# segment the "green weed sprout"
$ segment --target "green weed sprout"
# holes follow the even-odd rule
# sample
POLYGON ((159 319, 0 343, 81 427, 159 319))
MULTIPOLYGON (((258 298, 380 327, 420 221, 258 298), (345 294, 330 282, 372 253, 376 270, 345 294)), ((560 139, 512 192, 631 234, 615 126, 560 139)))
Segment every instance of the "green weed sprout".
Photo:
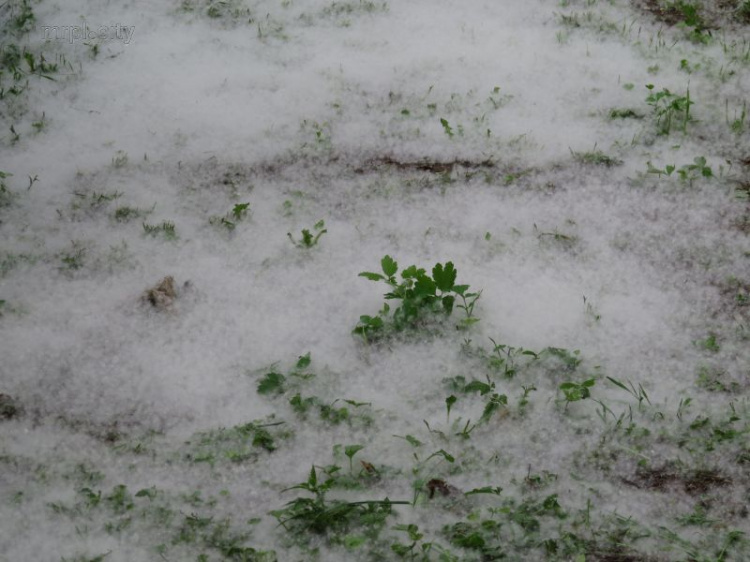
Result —
POLYGON ((413 265, 401 271, 401 281, 397 281, 398 263, 387 255, 380 261, 383 274, 371 272, 361 272, 359 276, 374 281, 383 281, 390 287, 391 291, 385 294, 385 300, 397 300, 401 303, 390 316, 390 307, 386 302, 377 316, 362 315, 353 332, 361 336, 366 340, 370 337, 380 335, 388 331, 399 332, 429 328, 431 319, 451 316, 455 305, 464 311, 465 316, 457 327, 466 328, 480 320, 473 315, 475 305, 482 292, 469 292, 469 285, 455 285, 457 272, 452 262, 444 264, 437 263, 432 270, 432 277, 423 269, 413 265), (456 299, 460 299, 460 304, 456 305, 456 299))
POLYGON ((589 389, 595 385, 595 379, 591 378, 579 383, 575 382, 565 382, 561 384, 559 388, 563 392, 566 405, 566 409, 570 403, 590 398, 591 394, 589 389))
POLYGON ((702 178, 709 179, 715 176, 711 167, 707 165, 706 157, 700 156, 694 158, 692 164, 687 164, 682 166, 678 169, 674 164, 666 166, 662 169, 655 167, 649 160, 647 163, 647 173, 651 174, 671 176, 672 173, 676 171, 681 181, 687 183, 691 186, 696 179, 702 178))
POLYGON ((246 218, 249 212, 250 204, 248 202, 235 204, 230 212, 223 216, 214 215, 209 218, 209 223, 214 226, 220 226, 225 228, 230 232, 234 230, 239 222, 246 218))
POLYGON ((447 120, 443 118, 440 119, 441 126, 442 126, 445 133, 448 137, 452 139, 454 135, 453 129, 452 128, 447 120))
POLYGON ((0 209, 4 207, 9 207, 15 198, 15 194, 8 188, 5 181, 9 177, 13 175, 11 174, 0 170, 0 209))
POLYGON ((598 150, 595 143, 594 150, 587 152, 576 152, 571 149, 570 150, 572 157, 578 162, 585 165, 602 166, 609 168, 621 165, 623 161, 614 157, 610 156, 599 150, 598 150))
POLYGON ((296 247, 304 249, 309 249, 317 245, 318 242, 322 235, 326 233, 325 224, 323 220, 319 220, 313 227, 313 232, 308 229, 303 229, 301 232, 301 238, 299 241, 295 240, 291 233, 287 233, 287 235, 291 241, 296 247))
POLYGON ((690 106, 695 104, 691 101, 689 87, 687 88, 685 96, 679 96, 671 92, 665 88, 658 92, 654 92, 654 84, 647 84, 646 87, 651 93, 646 97, 646 103, 651 106, 656 117, 656 121, 658 129, 660 135, 669 135, 672 129, 674 121, 682 118, 681 131, 686 134, 687 129, 687 125, 690 120, 690 106))
POLYGON ((168 240, 176 240, 177 236, 175 224, 173 222, 164 220, 161 224, 154 225, 144 222, 142 225, 145 234, 154 237, 161 234, 168 240))
POLYGON ((332 535, 340 533, 346 534, 350 529, 365 527, 368 534, 377 535, 384 525, 386 520, 391 514, 391 505, 407 505, 411 502, 401 501, 391 501, 387 498, 381 501, 368 501, 348 502, 326 499, 326 494, 334 483, 334 478, 319 483, 315 467, 313 466, 306 481, 286 489, 282 491, 299 489, 313 494, 313 498, 299 497, 287 503, 282 509, 270 512, 287 531, 297 535, 308 533, 323 534, 328 533, 332 535))

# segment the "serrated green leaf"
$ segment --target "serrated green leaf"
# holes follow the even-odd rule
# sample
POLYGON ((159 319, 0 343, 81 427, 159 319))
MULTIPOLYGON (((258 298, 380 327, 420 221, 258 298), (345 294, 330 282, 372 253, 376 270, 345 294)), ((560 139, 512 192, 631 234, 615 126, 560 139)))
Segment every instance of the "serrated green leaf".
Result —
POLYGON ((350 445, 346 446, 344 451, 345 455, 351 459, 357 452, 365 448, 364 447, 363 445, 356 444, 354 445, 350 445))
POLYGON ((433 277, 438 289, 439 289, 443 292, 447 292, 452 290, 454 286, 457 274, 457 273, 452 262, 447 262, 444 266, 440 263, 436 264, 432 271, 433 277))
POLYGON ((317 487, 317 477, 314 465, 313 465, 311 469, 310 474, 308 478, 308 485, 309 485, 311 489, 313 489, 317 487))
POLYGON ((452 289, 454 293, 461 295, 465 295, 463 294, 469 289, 469 285, 454 285, 452 289))
POLYGON ((274 393, 280 394, 284 392, 285 377, 281 374, 273 372, 269 372, 260 381, 257 388, 257 392, 262 395, 274 393))
POLYGON ((416 265, 412 265, 403 270, 401 274, 404 279, 415 279, 420 277, 424 275, 425 271, 424 269, 417 269, 416 265))
POLYGON ((415 284, 414 289, 417 294, 421 296, 434 296, 436 292, 436 285, 433 280, 425 275, 418 278, 415 284))
POLYGON ((295 368, 299 370, 304 369, 310 365, 311 361, 311 354, 309 351, 308 353, 304 355, 299 357, 295 368))
POLYGON ((381 261, 381 266, 383 271, 387 277, 392 277, 397 273, 398 269, 398 265, 396 261, 392 259, 389 255, 385 255, 381 261))
POLYGON ((382 318, 378 317, 371 317, 366 315, 360 317, 360 321, 364 324, 370 329, 377 329, 382 328, 384 324, 382 318))
POLYGON ((481 395, 485 395, 492 390, 492 387, 488 384, 478 380, 474 380, 465 386, 464 392, 468 393, 473 392, 480 392, 481 395))

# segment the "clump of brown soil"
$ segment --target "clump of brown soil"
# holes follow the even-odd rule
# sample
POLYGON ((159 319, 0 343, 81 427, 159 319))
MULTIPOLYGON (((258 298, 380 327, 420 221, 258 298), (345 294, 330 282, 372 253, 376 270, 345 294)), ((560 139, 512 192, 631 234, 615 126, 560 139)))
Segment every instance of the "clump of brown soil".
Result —
POLYGON ((428 482, 426 486, 429 492, 429 498, 431 499, 434 497, 436 492, 445 497, 454 496, 458 496, 462 494, 460 490, 441 479, 433 479, 428 482))
POLYGON ((750 24, 750 5, 746 5, 743 0, 703 0, 699 2, 692 0, 632 0, 632 4, 638 9, 651 15, 657 20, 669 26, 673 26, 683 23, 690 27, 695 27, 701 30, 713 30, 745 24, 750 24))
POLYGON ((493 168, 494 164, 491 160, 475 161, 467 160, 435 161, 426 159, 415 161, 410 161, 400 160, 390 156, 385 156, 367 160, 362 166, 356 168, 355 172, 360 173, 371 172, 380 168, 385 167, 396 169, 402 171, 407 171, 426 172, 436 174, 449 174, 453 172, 455 168, 464 168, 468 170, 487 169, 493 168))
POLYGON ((727 486, 732 482, 716 470, 698 470, 682 472, 668 466, 658 468, 639 468, 632 479, 622 479, 625 484, 641 489, 646 489, 664 492, 679 486, 687 493, 693 495, 703 494, 714 488, 727 486))
POLYGON ((165 276, 158 284, 144 292, 141 298, 142 301, 149 304, 158 311, 162 311, 169 310, 177 297, 174 278, 171 276, 165 276))

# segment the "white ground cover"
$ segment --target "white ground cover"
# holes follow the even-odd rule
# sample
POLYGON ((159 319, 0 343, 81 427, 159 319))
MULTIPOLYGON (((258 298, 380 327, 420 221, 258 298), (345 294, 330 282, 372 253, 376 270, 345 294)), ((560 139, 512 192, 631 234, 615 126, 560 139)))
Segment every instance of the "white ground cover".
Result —
POLYGON ((0 260, 0 561, 434 560, 719 561, 750 560, 750 119, 746 116, 750 93, 750 2, 721 2, 698 23, 684 17, 689 3, 602 1, 356 0, 163 0, 159 1, 11 0, 2 5, 0 260), (386 255, 398 262, 394 286, 412 263, 448 294, 453 289, 432 266, 452 262, 465 295, 481 291, 468 321, 458 294, 451 314, 427 314, 425 305, 399 325, 399 299, 383 299, 393 288, 358 274, 392 275, 386 255), (352 331, 379 315, 384 328, 352 331), (175 285, 146 294, 170 275, 175 285))

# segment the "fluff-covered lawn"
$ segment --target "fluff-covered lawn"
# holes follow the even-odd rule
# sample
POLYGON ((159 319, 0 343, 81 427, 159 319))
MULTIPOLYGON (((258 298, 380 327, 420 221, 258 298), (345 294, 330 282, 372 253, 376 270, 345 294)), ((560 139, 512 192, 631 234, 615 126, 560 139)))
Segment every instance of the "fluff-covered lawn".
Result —
POLYGON ((257 0, 116 2, 11 0, 0 6, 0 135, 0 561, 418 560, 737 561, 750 559, 750 118, 750 51, 748 2, 554 2, 257 0))

